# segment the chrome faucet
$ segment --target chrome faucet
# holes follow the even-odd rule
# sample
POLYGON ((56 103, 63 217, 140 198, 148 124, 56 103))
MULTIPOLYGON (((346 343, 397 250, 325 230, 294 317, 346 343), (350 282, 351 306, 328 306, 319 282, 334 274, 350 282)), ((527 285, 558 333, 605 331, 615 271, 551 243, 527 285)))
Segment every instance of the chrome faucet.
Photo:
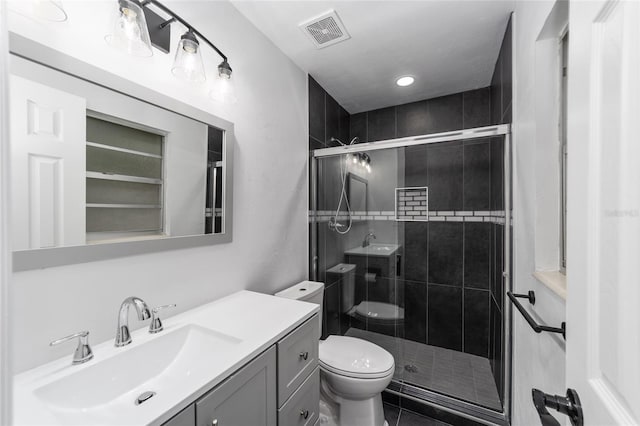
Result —
POLYGON ((127 345, 132 341, 128 325, 128 318, 129 308, 132 304, 135 308, 139 319, 141 321, 151 318, 151 315, 147 305, 143 300, 137 297, 128 297, 121 304, 118 317, 118 324, 115 341, 115 347, 121 347, 127 345))
POLYGON ((372 232, 374 231, 370 231, 364 238, 363 242, 362 243, 362 247, 366 247, 370 245, 370 242, 371 238, 376 239, 376 235, 372 232))
POLYGON ((65 337, 55 340, 50 343, 50 346, 54 346, 64 342, 78 338, 78 344, 73 356, 72 364, 75 365, 85 363, 93 358, 93 352, 90 346, 88 341, 89 331, 81 331, 65 337))

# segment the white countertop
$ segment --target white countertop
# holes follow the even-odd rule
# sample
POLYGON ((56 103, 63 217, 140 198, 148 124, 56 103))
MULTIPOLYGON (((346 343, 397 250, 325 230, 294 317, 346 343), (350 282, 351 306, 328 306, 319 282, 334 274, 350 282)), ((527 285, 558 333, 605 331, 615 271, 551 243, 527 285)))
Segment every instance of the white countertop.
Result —
POLYGON ((278 341, 320 310, 319 305, 247 291, 241 291, 221 299, 163 320, 165 330, 157 334, 149 334, 146 327, 132 333, 132 344, 119 348, 114 347, 113 339, 93 346, 94 359, 82 365, 71 365, 71 348, 70 355, 15 376, 13 386, 14 410, 13 415, 15 424, 45 425, 124 425, 161 424, 221 382, 232 373, 278 341), (211 359, 210 368, 206 373, 190 379, 184 387, 179 386, 158 394, 143 404, 134 406, 135 395, 122 395, 132 400, 130 404, 122 404, 125 408, 120 410, 93 408, 89 410, 65 410, 51 406, 37 396, 36 390, 78 371, 89 368, 102 361, 137 347, 187 325, 196 325, 239 339, 239 343, 222 351, 201 354, 211 359))

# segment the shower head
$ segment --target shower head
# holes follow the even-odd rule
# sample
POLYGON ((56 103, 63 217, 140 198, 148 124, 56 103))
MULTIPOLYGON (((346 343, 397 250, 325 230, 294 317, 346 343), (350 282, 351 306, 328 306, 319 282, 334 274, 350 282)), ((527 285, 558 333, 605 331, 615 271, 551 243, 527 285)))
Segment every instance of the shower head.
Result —
POLYGON ((345 147, 349 146, 357 142, 358 141, 358 137, 357 136, 353 138, 348 145, 344 143, 340 140, 338 138, 332 137, 330 138, 330 142, 336 142, 345 147))

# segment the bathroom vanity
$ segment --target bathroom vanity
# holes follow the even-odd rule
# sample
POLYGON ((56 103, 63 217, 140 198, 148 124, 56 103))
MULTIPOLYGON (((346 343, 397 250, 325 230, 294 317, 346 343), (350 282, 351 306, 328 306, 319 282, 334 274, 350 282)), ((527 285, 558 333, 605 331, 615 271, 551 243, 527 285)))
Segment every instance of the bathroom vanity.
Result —
POLYGON ((125 347, 114 347, 112 339, 94 346, 94 359, 82 365, 71 365, 71 356, 44 365, 16 376, 14 384, 14 424, 78 425, 105 424, 146 424, 176 426, 273 425, 316 425, 319 419, 318 305, 246 291, 242 291, 219 300, 164 320, 165 330, 157 334, 148 334, 147 326, 132 333, 133 342, 125 347))

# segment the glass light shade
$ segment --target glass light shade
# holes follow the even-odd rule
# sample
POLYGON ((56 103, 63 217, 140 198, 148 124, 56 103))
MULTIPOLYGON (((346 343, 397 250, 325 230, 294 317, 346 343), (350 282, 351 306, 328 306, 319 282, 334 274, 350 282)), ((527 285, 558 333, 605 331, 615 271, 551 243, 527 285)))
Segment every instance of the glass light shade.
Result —
POLYGON ((148 28, 142 7, 134 1, 126 0, 119 0, 117 13, 112 28, 112 33, 105 37, 106 42, 111 46, 134 56, 149 57, 153 55, 148 28))
POLYGON ((237 102, 237 99, 233 80, 223 77, 217 76, 214 80, 209 94, 211 98, 216 101, 229 104, 233 104, 237 102))
POLYGON ((57 0, 32 0, 33 11, 34 15, 38 18, 49 21, 54 22, 63 22, 67 20, 67 15, 64 9, 61 1, 57 0))
POLYGON ((193 35, 187 37, 188 32, 181 39, 178 46, 174 62, 172 69, 172 73, 177 77, 192 82, 202 82, 206 79, 203 61, 200 50, 200 46, 193 35))

